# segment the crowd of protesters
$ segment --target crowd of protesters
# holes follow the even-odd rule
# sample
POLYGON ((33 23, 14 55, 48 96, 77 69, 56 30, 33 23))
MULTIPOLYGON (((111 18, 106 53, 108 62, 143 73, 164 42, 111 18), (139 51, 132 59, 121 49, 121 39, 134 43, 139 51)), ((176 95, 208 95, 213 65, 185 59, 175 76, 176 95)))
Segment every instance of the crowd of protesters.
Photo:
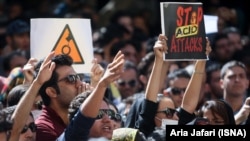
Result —
POLYGON ((178 61, 163 60, 163 54, 168 55, 167 37, 162 34, 160 27, 160 1, 136 1, 128 0, 124 1, 106 0, 101 1, 93 0, 67 0, 63 1, 55 0, 40 0, 35 3, 28 1, 5 0, 0 2, 0 141, 76 141, 93 140, 134 141, 157 140, 162 141, 166 140, 165 129, 169 124, 182 125, 245 125, 250 124, 250 93, 249 89, 250 65, 250 24, 246 10, 245 1, 241 0, 236 3, 231 1, 224 2, 220 0, 194 1, 189 2, 203 2, 204 14, 218 16, 218 32, 207 34, 205 52, 208 60, 178 61), (73 69, 73 61, 71 57, 65 54, 56 54, 52 51, 41 60, 30 57, 30 18, 87 18, 91 20, 94 57, 90 74, 84 74, 73 69))

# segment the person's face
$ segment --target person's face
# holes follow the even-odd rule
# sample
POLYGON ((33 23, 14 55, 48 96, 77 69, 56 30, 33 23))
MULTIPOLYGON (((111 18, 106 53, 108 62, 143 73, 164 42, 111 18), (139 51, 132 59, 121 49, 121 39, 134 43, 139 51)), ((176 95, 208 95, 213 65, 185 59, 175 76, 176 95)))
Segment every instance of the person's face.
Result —
POLYGON ((157 112, 155 116, 155 123, 156 127, 161 127, 162 123, 162 119, 169 119, 178 120, 178 118, 175 112, 172 111, 176 108, 175 107, 173 101, 169 98, 165 98, 163 97, 160 101, 158 107, 157 112), (170 111, 165 111, 168 110, 170 111))
POLYGON ((246 72, 241 67, 237 66, 235 66, 226 71, 226 73, 224 77, 221 81, 221 86, 225 93, 232 96, 232 95, 237 96, 242 96, 246 91, 249 85, 249 80, 247 79, 246 72))
MULTIPOLYGON (((31 128, 27 128, 26 132, 20 134, 19 141, 35 141, 36 139, 36 131, 32 131, 31 128)), ((34 120, 30 115, 26 123, 26 126, 28 126, 33 123, 34 123, 34 120)))
POLYGON ((137 64, 137 54, 138 56, 136 49, 135 51, 135 47, 130 44, 126 44, 128 45, 125 45, 125 47, 121 49, 121 50, 125 57, 125 60, 128 60, 134 63, 135 64, 137 64))
POLYGON ((208 120, 210 125, 224 125, 225 124, 223 118, 218 115, 219 114, 213 113, 212 112, 210 109, 205 109, 203 114, 203 118, 204 118, 208 120))
MULTIPOLYGON (((106 137, 107 139, 111 139, 112 137, 113 132, 114 128, 114 124, 110 118, 109 119, 108 115, 104 115, 101 119, 96 119, 90 130, 89 137, 97 138, 102 137, 106 137)), ((101 109, 109 109, 109 107, 103 100, 100 108, 101 109)))
POLYGON ((23 33, 14 35, 12 37, 12 44, 11 42, 12 46, 16 49, 25 50, 27 50, 25 51, 30 50, 30 37, 28 31, 27 33, 23 33))
POLYGON ((63 79, 70 75, 75 74, 77 74, 76 73, 72 66, 64 66, 57 68, 56 72, 59 74, 57 75, 59 75, 57 84, 59 88, 60 92, 61 93, 57 95, 57 99, 60 104, 62 107, 67 109, 72 99, 79 94, 79 90, 78 90, 80 85, 82 84, 81 80, 74 81, 76 82, 74 83, 70 83, 65 80, 67 79, 63 80, 63 79), (61 80, 63 81, 60 81, 61 80))
POLYGON ((211 83, 210 81, 209 86, 211 93, 212 93, 218 98, 222 98, 223 94, 223 89, 221 88, 220 81, 220 70, 218 70, 213 72, 212 71, 211 78, 211 83))
POLYGON ((96 53, 94 54, 94 58, 98 59, 97 60, 97 63, 100 63, 104 61, 104 58, 102 57, 103 56, 97 53, 96 53))
POLYGON ((121 17, 118 22, 120 24, 124 26, 132 33, 133 33, 133 27, 132 22, 132 18, 128 16, 123 16, 125 17, 121 17))
POLYGON ((234 33, 230 33, 232 34, 228 34, 228 36, 230 43, 234 48, 236 50, 240 50, 244 47, 243 46, 241 42, 241 38, 240 34, 234 33))
POLYGON ((190 23, 193 24, 197 24, 197 13, 196 12, 192 12, 191 15, 190 23))
POLYGON ((219 17, 217 21, 217 28, 219 33, 223 31, 223 30, 226 26, 226 21, 222 18, 219 17))
POLYGON ((13 57, 10 61, 10 66, 11 70, 16 67, 22 67, 26 64, 28 60, 23 56, 19 56, 17 55, 13 57))
POLYGON ((119 91, 122 97, 122 99, 126 98, 133 95, 135 93, 136 93, 138 86, 138 82, 136 73, 134 69, 126 69, 128 70, 124 70, 124 71, 121 75, 119 79, 116 81, 118 88, 119 91))
POLYGON ((23 12, 23 10, 22 5, 17 3, 18 4, 14 4, 9 7, 9 10, 8 15, 10 19, 14 19, 20 16, 23 12))
POLYGON ((231 59, 231 58, 233 54, 234 50, 233 46, 231 46, 228 39, 226 38, 222 38, 224 39, 221 39, 216 42, 215 51, 216 56, 220 58, 221 61, 226 61, 230 59, 231 59))
POLYGON ((189 82, 189 79, 187 78, 179 77, 181 78, 176 78, 173 80, 171 80, 169 84, 170 84, 171 90, 169 93, 170 98, 172 99, 174 103, 176 108, 181 106, 182 101, 185 90, 186 89, 189 82))

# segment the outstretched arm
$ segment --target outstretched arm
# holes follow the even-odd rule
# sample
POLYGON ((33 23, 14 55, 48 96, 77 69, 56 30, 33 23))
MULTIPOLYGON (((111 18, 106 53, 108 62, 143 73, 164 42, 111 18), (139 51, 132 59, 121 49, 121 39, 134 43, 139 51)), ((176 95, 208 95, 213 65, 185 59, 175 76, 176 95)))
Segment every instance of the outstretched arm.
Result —
MULTIPOLYGON (((203 78, 205 74, 205 70, 206 60, 197 60, 195 64, 194 71, 192 75, 186 90, 184 96, 183 95, 183 100, 181 105, 181 109, 182 108, 189 113, 194 113, 196 108, 198 104, 200 94, 202 83, 203 78)), ((206 52, 207 56, 211 51, 210 43, 207 37, 206 52)))
POLYGON ((141 110, 137 121, 135 126, 143 133, 147 136, 155 129, 155 121, 154 123, 155 114, 157 110, 158 106, 157 101, 157 97, 159 90, 161 82, 162 71, 164 62, 163 57, 163 53, 166 52, 167 46, 166 47, 166 42, 167 38, 163 35, 159 35, 158 39, 155 44, 154 47, 155 58, 151 74, 150 75, 146 88, 145 95, 146 96, 143 102, 142 103, 142 110, 141 110))
POLYGON ((101 105, 105 92, 106 88, 110 85, 109 84, 119 78, 121 74, 123 71, 124 59, 124 55, 119 51, 112 62, 108 65, 106 70, 104 74, 92 92, 82 104, 80 109, 84 116, 85 115, 86 117, 95 118, 98 114, 99 108, 101 105))
POLYGON ((159 35, 158 39, 156 42, 154 46, 155 60, 154 62, 152 71, 149 78, 148 83, 146 87, 145 96, 146 94, 146 99, 155 102, 157 102, 157 95, 158 93, 163 80, 162 79, 161 74, 162 76, 162 71, 164 62, 163 57, 163 53, 166 52, 167 48, 167 47, 166 43, 167 39, 164 35, 159 35))
POLYGON ((53 62, 51 62, 51 58, 54 56, 54 52, 51 52, 46 58, 42 64, 40 68, 39 72, 36 79, 32 82, 30 87, 29 88, 25 93, 18 104, 12 116, 14 123, 13 127, 11 131, 10 141, 17 141, 22 130, 28 118, 30 113, 33 106, 33 103, 37 95, 40 88, 43 84, 45 82, 50 79, 50 78, 55 67, 55 63, 53 62))

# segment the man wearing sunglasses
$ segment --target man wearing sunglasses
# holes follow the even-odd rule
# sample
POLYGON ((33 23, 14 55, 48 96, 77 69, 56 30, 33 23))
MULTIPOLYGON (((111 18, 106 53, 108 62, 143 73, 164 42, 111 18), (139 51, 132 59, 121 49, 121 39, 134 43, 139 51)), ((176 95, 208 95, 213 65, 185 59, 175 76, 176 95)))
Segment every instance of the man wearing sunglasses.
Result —
POLYGON ((123 73, 122 73, 120 78, 115 83, 119 91, 120 95, 121 96, 114 100, 114 102, 118 108, 119 112, 119 113, 123 113, 125 109, 126 105, 123 101, 130 96, 132 96, 136 93, 138 92, 139 83, 138 80, 138 71, 134 63, 130 61, 126 60, 124 64, 124 69, 123 73))
MULTIPOLYGON (((67 55, 63 54, 55 55, 48 60, 51 64, 50 66, 54 65, 54 68, 50 68, 52 73, 49 79, 42 84, 38 92, 40 95, 44 104, 41 115, 36 119, 37 129, 37 141, 54 141, 64 130, 69 122, 68 119, 68 107, 72 99, 80 93, 84 91, 85 85, 84 81, 82 83, 83 76, 79 74, 78 75, 72 66, 73 62, 71 57, 67 55)), ((43 60, 36 65, 35 69, 37 74, 39 74, 39 68, 44 66, 41 66, 43 60)))
POLYGON ((66 129, 56 141, 78 141, 87 140, 90 138, 98 138, 103 137, 109 140, 111 140, 113 134, 114 126, 111 120, 120 120, 114 111, 110 109, 108 101, 104 99, 105 93, 107 88, 111 83, 119 78, 123 70, 124 60, 124 55, 119 51, 115 57, 112 63, 109 64, 104 74, 93 90, 89 92, 87 91, 75 97, 70 105, 69 111, 71 121, 66 129))
POLYGON ((167 86, 168 88, 164 90, 164 95, 169 96, 173 101, 175 105, 175 109, 176 108, 180 107, 182 102, 183 96, 185 92, 187 86, 191 77, 189 73, 184 69, 179 69, 170 73, 167 77, 167 86))

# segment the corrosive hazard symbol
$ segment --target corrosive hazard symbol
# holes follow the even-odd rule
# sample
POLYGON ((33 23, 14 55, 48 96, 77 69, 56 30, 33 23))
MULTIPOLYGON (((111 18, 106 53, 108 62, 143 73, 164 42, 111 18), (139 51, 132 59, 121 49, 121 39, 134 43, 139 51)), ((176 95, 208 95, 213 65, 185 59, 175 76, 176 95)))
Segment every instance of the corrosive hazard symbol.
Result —
POLYGON ((77 44, 71 31, 68 24, 66 24, 66 25, 63 30, 63 31, 60 36, 53 49, 54 52, 55 50, 55 54, 64 54, 68 55, 72 57, 74 65, 75 64, 84 64, 84 61, 78 48, 77 44))

